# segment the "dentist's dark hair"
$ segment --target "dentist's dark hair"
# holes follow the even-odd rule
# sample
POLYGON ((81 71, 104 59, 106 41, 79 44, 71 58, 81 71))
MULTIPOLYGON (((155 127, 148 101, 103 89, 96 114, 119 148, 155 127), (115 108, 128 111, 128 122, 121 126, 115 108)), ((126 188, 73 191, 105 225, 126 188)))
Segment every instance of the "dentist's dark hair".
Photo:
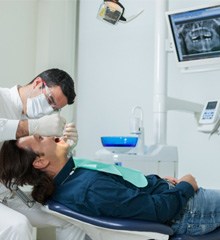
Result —
POLYGON ((11 190, 13 189, 13 184, 20 186, 27 184, 33 186, 32 196, 35 201, 42 203, 40 204, 45 204, 50 195, 52 195, 54 188, 53 180, 44 172, 34 168, 32 164, 38 155, 30 149, 26 149, 18 147, 16 140, 11 140, 9 141, 5 141, 1 149, 0 154, 0 180, 5 186, 11 190))
POLYGON ((74 100, 76 96, 74 84, 74 82, 70 75, 66 72, 62 70, 56 68, 52 68, 45 71, 44 71, 35 77, 29 84, 31 84, 37 77, 41 77, 45 82, 48 87, 56 86, 60 86, 63 93, 67 98, 68 103, 69 105, 74 103, 74 100))

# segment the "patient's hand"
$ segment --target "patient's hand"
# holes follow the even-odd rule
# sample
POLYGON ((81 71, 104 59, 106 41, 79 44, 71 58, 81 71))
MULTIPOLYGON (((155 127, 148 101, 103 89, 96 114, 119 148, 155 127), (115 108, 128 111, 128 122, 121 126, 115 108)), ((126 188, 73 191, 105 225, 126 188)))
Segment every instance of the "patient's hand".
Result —
POLYGON ((191 174, 188 174, 184 176, 178 180, 178 183, 183 181, 187 182, 192 185, 192 186, 194 189, 194 191, 197 191, 198 190, 198 186, 196 180, 191 174))
POLYGON ((170 176, 166 176, 165 178, 164 176, 164 179, 175 185, 178 183, 178 179, 170 176))

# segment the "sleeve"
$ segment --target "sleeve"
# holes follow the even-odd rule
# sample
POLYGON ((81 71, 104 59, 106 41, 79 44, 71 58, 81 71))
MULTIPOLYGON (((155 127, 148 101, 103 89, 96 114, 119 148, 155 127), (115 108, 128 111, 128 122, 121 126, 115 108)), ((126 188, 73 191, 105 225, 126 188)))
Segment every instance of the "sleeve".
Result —
POLYGON ((175 186, 175 188, 168 190, 164 191, 162 194, 152 195, 152 200, 155 208, 156 214, 156 218, 158 221, 163 223, 171 221, 186 205, 189 199, 194 195, 194 190, 190 183, 185 182, 181 182, 175 186))
POLYGON ((152 221, 163 223, 170 221, 178 214, 180 210, 184 208, 188 200, 195 193, 192 187, 189 183, 183 182, 179 183, 175 188, 171 190, 167 190, 161 193, 157 194, 150 194, 140 189, 132 189, 125 186, 112 181, 111 182, 107 181, 98 181, 94 182, 87 193, 88 207, 94 211, 93 214, 106 216, 113 217, 124 218, 128 218, 152 221))
POLYGON ((12 120, 0 118, 0 142, 8 140, 16 139, 16 134, 19 122, 19 120, 12 120))

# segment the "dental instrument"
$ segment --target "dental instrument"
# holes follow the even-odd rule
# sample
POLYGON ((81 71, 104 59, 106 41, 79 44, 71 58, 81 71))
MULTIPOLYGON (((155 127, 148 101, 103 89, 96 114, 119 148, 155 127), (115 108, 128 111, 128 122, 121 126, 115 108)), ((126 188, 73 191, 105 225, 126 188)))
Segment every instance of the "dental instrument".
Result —
POLYGON ((198 123, 198 131, 209 134, 209 140, 216 132, 219 136, 220 118, 220 100, 211 100, 206 102, 201 113, 198 123))
POLYGON ((146 152, 145 139, 143 123, 143 111, 141 107, 140 106, 137 106, 133 107, 130 119, 130 133, 138 136, 138 142, 136 148, 136 154, 141 155, 145 154, 146 152))
POLYGON ((14 191, 21 200, 30 208, 32 208, 35 203, 35 201, 31 198, 18 187, 18 185, 14 184, 12 186, 12 191, 14 191))

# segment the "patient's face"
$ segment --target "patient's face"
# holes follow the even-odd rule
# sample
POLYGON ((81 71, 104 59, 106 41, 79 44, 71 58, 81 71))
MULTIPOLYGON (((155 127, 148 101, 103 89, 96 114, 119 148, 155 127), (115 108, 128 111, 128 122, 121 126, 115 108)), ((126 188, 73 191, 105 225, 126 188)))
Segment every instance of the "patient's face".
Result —
POLYGON ((34 135, 32 136, 23 137, 19 139, 18 139, 17 143, 18 147, 24 148, 28 148, 32 149, 35 153, 46 156, 50 156, 54 157, 61 154, 65 154, 66 151, 67 153, 68 145, 65 141, 61 140, 62 141, 57 141, 56 138, 52 137, 43 137, 38 135, 34 135))

